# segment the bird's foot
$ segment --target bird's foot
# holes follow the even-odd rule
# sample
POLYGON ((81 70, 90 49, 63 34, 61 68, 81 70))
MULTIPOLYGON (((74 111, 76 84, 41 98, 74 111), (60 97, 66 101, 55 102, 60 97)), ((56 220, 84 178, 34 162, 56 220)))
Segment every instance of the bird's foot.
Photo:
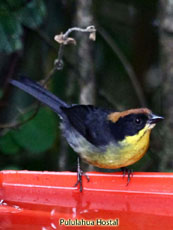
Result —
POLYGON ((82 180, 82 175, 83 177, 84 175, 89 183, 89 178, 86 174, 86 173, 83 172, 83 170, 81 170, 80 165, 80 161, 78 156, 77 163, 77 181, 74 186, 75 187, 79 185, 80 189, 80 191, 81 193, 83 189, 82 180))
POLYGON ((125 167, 122 167, 121 169, 123 173, 123 179, 127 174, 127 184, 125 185, 128 185, 131 179, 132 176, 133 178, 133 170, 125 167))

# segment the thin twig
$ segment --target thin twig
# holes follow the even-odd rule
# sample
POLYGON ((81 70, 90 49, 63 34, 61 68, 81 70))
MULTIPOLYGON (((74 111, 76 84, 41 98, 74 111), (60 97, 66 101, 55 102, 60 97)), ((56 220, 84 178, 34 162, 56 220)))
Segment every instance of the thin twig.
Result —
POLYGON ((64 34, 62 33, 55 35, 54 40, 60 44, 59 50, 58 53, 58 57, 55 61, 54 63, 57 70, 62 70, 64 65, 63 62, 63 51, 64 45, 66 45, 71 44, 76 45, 76 40, 74 38, 70 37, 69 38, 70 33, 74 32, 75 31, 85 33, 89 33, 89 39, 95 41, 96 34, 96 30, 94 26, 92 25, 85 28, 73 27, 67 30, 64 34))
POLYGON ((144 94, 138 80, 134 71, 131 65, 127 59, 121 51, 115 42, 107 32, 102 28, 98 30, 100 31, 99 32, 104 39, 112 49, 118 57, 123 65, 131 81, 137 96, 138 96, 139 101, 141 105, 142 106, 146 106, 146 101, 144 95, 144 94))
POLYGON ((96 30, 94 26, 92 25, 85 28, 85 29, 77 27, 74 27, 67 30, 63 35, 64 39, 67 39, 70 33, 74 31, 82 32, 86 33, 84 32, 91 33, 96 32, 96 30))
POLYGON ((52 76, 55 72, 56 71, 56 67, 52 68, 52 69, 46 77, 40 81, 40 82, 43 87, 46 86, 48 82, 52 76))
POLYGON ((54 65, 57 70, 62 70, 64 66, 64 63, 62 57, 63 59, 63 55, 64 45, 62 44, 60 44, 58 52, 58 57, 56 60, 55 58, 54 65))
MULTIPOLYGON (((40 107, 40 102, 37 102, 36 105, 36 107, 32 115, 23 121, 15 122, 13 122, 5 124, 0 124, 0 128, 18 128, 34 118, 38 112, 40 107)), ((33 105, 32 107, 31 105, 32 108, 28 108, 30 109, 27 108, 24 112, 23 110, 22 113, 23 115, 29 112, 33 109, 33 105)), ((19 116, 20 118, 21 114, 21 111, 19 115, 16 116, 18 117, 14 118, 17 120, 19 116)))
MULTIPOLYGON (((75 44, 75 40, 73 38, 69 38, 69 34, 74 31, 82 32, 86 32, 90 33, 90 39, 94 40, 96 30, 94 26, 88 26, 86 29, 75 27, 69 29, 63 34, 57 35, 55 36, 55 40, 60 43, 60 45, 58 51, 58 57, 54 62, 54 67, 44 79, 40 81, 40 82, 42 86, 46 86, 51 77, 55 72, 57 70, 61 70, 63 67, 63 57, 64 45, 70 44, 71 43, 75 44)), ((23 121, 10 123, 11 124, 0 124, 0 128, 18 128, 18 127, 23 125, 34 118, 37 114, 40 108, 41 104, 40 102, 37 102, 36 108, 31 116, 23 121)), ((44 33, 42 33, 39 31, 37 31, 42 38, 52 47, 55 48, 55 47, 53 44, 44 33)), ((26 112, 25 110, 24 114, 25 114, 29 111, 26 112)), ((20 113, 19 117, 21 115, 20 113)))
MULTIPOLYGON (((55 43, 48 37, 46 33, 43 33, 45 32, 38 29, 33 29, 29 28, 30 30, 35 32, 35 34, 36 32, 39 37, 40 35, 40 37, 48 46, 54 50, 59 53, 60 52, 62 52, 60 47, 59 45, 59 50, 57 47, 55 43)), ((55 69, 53 68, 55 72, 56 69, 60 70, 63 68, 58 68, 59 64, 58 66, 59 62, 58 64, 57 61, 59 59, 55 59, 54 64, 55 69)), ((69 67, 73 68, 72 64, 69 61, 66 56, 64 58, 66 63, 69 67)), ((61 62, 60 65, 61 67, 61 62)))
MULTIPOLYGON (((36 108, 34 110, 32 115, 23 121, 15 122, 8 124, 0 124, 0 128, 18 128, 31 120, 36 116, 39 111, 41 104, 42 103, 38 102, 36 104, 36 108)), ((44 86, 45 86, 51 77, 54 72, 55 72, 56 68, 54 67, 46 77, 47 78, 45 78, 41 81, 41 85, 44 86)), ((25 114, 29 112, 28 109, 24 111, 23 114, 25 114)), ((19 118, 21 115, 22 114, 19 114, 19 118)), ((18 119, 17 117, 16 119, 18 119)))
POLYGON ((32 115, 28 118, 23 121, 21 121, 15 124, 17 125, 14 127, 18 128, 18 127, 23 125, 31 120, 36 116, 39 111, 41 103, 39 102, 38 101, 37 106, 32 115))

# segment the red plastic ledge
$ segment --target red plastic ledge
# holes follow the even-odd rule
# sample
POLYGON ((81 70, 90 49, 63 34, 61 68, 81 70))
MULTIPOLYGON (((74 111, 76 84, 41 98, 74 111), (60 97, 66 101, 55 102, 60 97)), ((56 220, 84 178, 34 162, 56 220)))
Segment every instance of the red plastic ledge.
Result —
MULTIPOLYGON (((70 228, 77 229, 73 226, 60 225, 59 219, 71 220, 80 219, 95 221, 99 218, 106 221, 118 219, 118 229, 155 229, 159 230, 164 229, 173 229, 173 173, 135 173, 127 187, 127 178, 123 178, 122 173, 101 173, 91 172, 86 174, 90 177, 90 183, 83 177, 83 191, 81 194, 78 188, 74 187, 77 178, 76 173, 66 172, 44 172, 22 171, 0 171, 0 229, 42 229, 46 230, 53 229, 63 229, 70 228)), ((86 229, 86 226, 78 226, 78 229, 86 229)), ((111 229, 111 226, 100 226, 107 229, 111 229)), ((100 227, 95 225, 93 229, 100 229, 100 227)))

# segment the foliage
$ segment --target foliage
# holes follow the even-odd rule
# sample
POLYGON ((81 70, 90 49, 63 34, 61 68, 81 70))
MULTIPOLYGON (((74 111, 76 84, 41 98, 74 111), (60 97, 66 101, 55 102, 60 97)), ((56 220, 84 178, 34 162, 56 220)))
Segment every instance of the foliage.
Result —
POLYGON ((0 142, 0 149, 3 154, 14 154, 18 153, 20 149, 19 145, 15 142, 11 134, 11 132, 8 132, 7 134, 1 137, 0 142))
POLYGON ((8 53, 21 49, 23 45, 22 41, 23 27, 26 26, 32 29, 33 29, 39 26, 42 22, 43 18, 45 14, 45 8, 44 4, 42 0, 27 1, 27 0, 8 0, 4 1, 1 1, 0 8, 0 51, 4 51, 8 53))
MULTIPOLYGON (((31 152, 38 153, 46 151, 51 148, 55 141, 56 135, 56 130, 57 124, 55 115, 49 110, 44 108, 41 108, 36 116, 31 120, 16 130, 13 130, 9 132, 1 138, 0 143, 0 147, 1 151, 5 154, 13 154, 19 152, 20 148, 22 148, 26 150, 31 152)), ((23 119, 26 119, 26 117, 30 116, 30 113, 24 116, 23 119)))
POLYGON ((30 151, 36 153, 47 151, 54 143, 56 136, 56 126, 57 126, 56 122, 56 118, 55 116, 50 110, 41 108, 43 109, 40 109, 37 115, 30 121, 25 124, 18 130, 12 131, 12 136, 17 144, 28 151, 30 151))

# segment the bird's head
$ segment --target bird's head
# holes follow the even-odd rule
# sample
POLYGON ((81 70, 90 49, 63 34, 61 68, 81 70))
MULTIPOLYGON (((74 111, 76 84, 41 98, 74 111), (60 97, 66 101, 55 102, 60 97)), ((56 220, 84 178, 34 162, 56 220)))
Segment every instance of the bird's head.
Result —
POLYGON ((145 108, 140 108, 138 109, 131 109, 126 111, 120 112, 114 112, 108 115, 108 120, 110 125, 110 129, 113 135, 117 141, 123 141, 126 137, 130 136, 134 136, 139 134, 139 132, 142 134, 140 131, 146 132, 148 131, 150 132, 152 128, 156 125, 156 123, 164 119, 163 118, 163 117, 153 114, 149 109, 145 108))

